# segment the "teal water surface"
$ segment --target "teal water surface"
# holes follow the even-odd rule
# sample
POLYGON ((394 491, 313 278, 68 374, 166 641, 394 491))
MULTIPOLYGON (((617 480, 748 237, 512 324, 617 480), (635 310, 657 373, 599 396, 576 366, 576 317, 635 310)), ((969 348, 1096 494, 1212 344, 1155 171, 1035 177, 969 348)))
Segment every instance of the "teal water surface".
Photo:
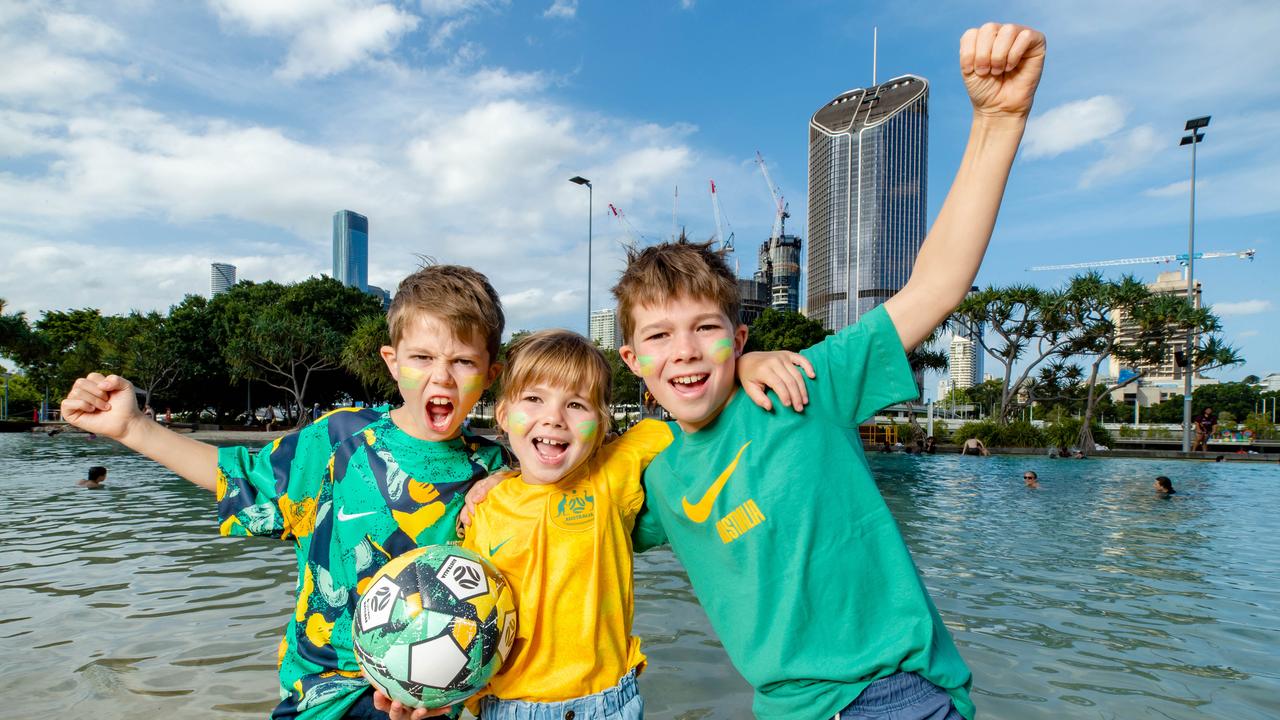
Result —
MULTIPOLYGON (((973 671, 980 718, 1280 718, 1280 543, 1274 518, 1280 503, 1280 466, 1222 463, 875 455, 870 462, 939 609, 973 671), (1171 499, 1157 498, 1150 485, 1158 473, 1171 476, 1180 492, 1171 499), (1023 488, 1022 469, 1039 471, 1041 490, 1023 488)), ((264 717, 275 703, 275 647, 293 603, 292 549, 280 542, 218 538, 209 495, 111 442, 68 434, 0 436, 0 698, 0 717, 31 718, 72 715, 108 720, 150 714, 197 717, 264 717), (92 491, 74 485, 94 463, 109 466, 108 490, 92 491)), ((637 629, 651 662, 641 684, 651 718, 742 718, 750 715, 750 692, 723 653, 673 556, 657 550, 637 562, 637 629)), ((839 482, 836 475, 792 481, 839 482)))

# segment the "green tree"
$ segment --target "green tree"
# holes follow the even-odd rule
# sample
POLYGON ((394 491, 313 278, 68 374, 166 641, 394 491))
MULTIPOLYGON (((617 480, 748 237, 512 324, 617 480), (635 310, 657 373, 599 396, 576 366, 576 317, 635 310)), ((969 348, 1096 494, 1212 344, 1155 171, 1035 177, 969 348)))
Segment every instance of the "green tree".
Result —
POLYGON ((222 352, 222 334, 216 308, 209 299, 199 295, 188 295, 178 304, 170 307, 166 322, 166 329, 171 349, 177 357, 177 368, 173 385, 169 393, 178 409, 197 410, 212 408, 220 421, 226 409, 243 407, 249 404, 248 381, 244 381, 237 387, 222 352))
POLYGON ((296 410, 298 425, 305 424, 307 401, 312 395, 331 398, 338 393, 355 394, 360 391, 359 381, 343 370, 342 354, 348 339, 363 318, 381 312, 381 303, 372 296, 328 278, 311 278, 293 285, 239 283, 213 301, 218 310, 223 339, 222 352, 234 379, 260 381, 282 392, 296 410))
POLYGON ((397 391, 396 385, 380 353, 381 347, 390 345, 390 337, 385 315, 368 315, 361 319, 345 343, 341 356, 342 366, 360 382, 365 391, 365 399, 370 402, 395 399, 397 391))
POLYGON ((169 319, 154 311, 144 314, 135 311, 126 316, 114 316, 103 318, 104 351, 103 363, 115 372, 129 378, 143 394, 145 405, 153 405, 153 394, 164 392, 174 384, 180 369, 180 350, 168 330, 169 319))
POLYGON ((1074 340, 1073 329, 1065 312, 1066 299, 1063 293, 1043 290, 1029 285, 1015 285, 1001 288, 993 287, 971 294, 961 303, 954 314, 963 323, 982 326, 995 338, 989 343, 985 337, 978 338, 980 346, 1002 369, 1001 394, 995 419, 997 423, 1007 423, 1014 414, 1018 392, 1042 363, 1061 354, 1074 340))
POLYGON ((603 353, 611 368, 612 394, 612 403, 616 405, 623 404, 640 404, 641 379, 628 368, 618 352, 612 349, 605 349, 603 353))
POLYGON ((777 350, 785 350, 796 352, 812 346, 831 334, 821 323, 797 312, 781 311, 769 308, 750 326, 746 351, 777 350))

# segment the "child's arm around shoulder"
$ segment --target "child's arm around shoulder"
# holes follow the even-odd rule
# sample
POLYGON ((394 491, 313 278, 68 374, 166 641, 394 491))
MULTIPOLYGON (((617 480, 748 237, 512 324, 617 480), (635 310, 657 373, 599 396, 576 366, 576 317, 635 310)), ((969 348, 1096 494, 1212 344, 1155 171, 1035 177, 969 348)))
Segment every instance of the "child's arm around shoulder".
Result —
POLYGON ((75 381, 67 397, 61 403, 62 417, 76 427, 113 439, 161 464, 196 485, 210 491, 216 491, 217 479, 218 449, 214 446, 183 436, 148 418, 139 411, 133 384, 118 375, 104 376, 96 372, 75 381))
POLYGON ((906 350, 921 343, 962 300, 975 278, 991 236, 1014 157, 1023 134, 1043 68, 1046 45, 1043 33, 1015 24, 990 23, 966 31, 960 41, 960 70, 973 106, 973 123, 962 162, 941 210, 919 252, 909 282, 884 304, 906 350))

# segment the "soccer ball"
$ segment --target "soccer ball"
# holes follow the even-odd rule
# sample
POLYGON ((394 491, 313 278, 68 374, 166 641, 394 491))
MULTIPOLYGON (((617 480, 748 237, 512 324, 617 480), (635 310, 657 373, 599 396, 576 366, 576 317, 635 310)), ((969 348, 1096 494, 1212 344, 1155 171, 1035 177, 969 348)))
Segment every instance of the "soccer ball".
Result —
POLYGON ((413 707, 440 707, 453 704, 481 690, 505 660, 515 640, 516 620, 513 591, 494 566, 473 552, 457 546, 437 545, 418 548, 393 559, 376 573, 358 601, 353 626, 353 643, 357 660, 372 684, 392 699, 413 707))

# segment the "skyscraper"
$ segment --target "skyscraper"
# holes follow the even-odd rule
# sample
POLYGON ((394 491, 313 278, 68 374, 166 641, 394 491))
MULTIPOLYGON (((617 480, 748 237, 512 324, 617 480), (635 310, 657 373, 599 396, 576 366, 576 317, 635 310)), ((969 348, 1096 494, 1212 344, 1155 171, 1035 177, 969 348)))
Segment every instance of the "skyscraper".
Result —
POLYGON ((762 243, 759 250, 758 269, 755 275, 756 281, 763 284, 767 294, 765 299, 768 307, 778 310, 795 312, 800 308, 800 261, 802 240, 797 236, 785 234, 785 230, 776 238, 771 238, 762 243))
POLYGON ((850 324, 897 292, 906 282, 926 233, 928 82, 915 75, 905 75, 871 87, 846 91, 818 110, 811 119, 809 135, 808 270, 807 310, 809 315, 834 331, 850 324))
POLYGON ((211 275, 210 296, 213 297, 225 292, 236 283, 236 277, 237 269, 235 265, 223 263, 211 263, 211 275))
POLYGON ((623 343, 622 336, 618 321, 616 309, 611 308, 593 311, 590 316, 589 338, 603 350, 618 350, 623 343))
POLYGON ((368 221, 366 217, 349 210, 340 210, 333 215, 333 277, 347 287, 355 287, 367 292, 368 288, 368 221))

